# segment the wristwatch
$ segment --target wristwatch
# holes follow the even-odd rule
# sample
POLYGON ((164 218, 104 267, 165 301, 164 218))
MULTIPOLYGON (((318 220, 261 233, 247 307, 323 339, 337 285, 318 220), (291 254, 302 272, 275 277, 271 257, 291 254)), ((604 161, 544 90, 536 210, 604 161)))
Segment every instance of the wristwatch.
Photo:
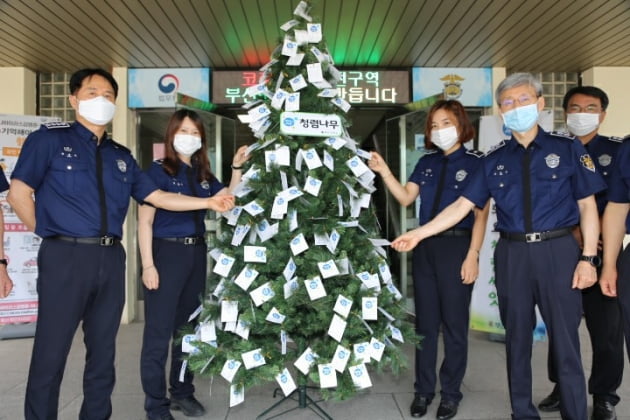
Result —
POLYGON ((7 266, 8 266, 8 262, 6 258, 2 258, 4 259, 0 259, 0 264, 7 266))
POLYGON ((597 267, 601 266, 602 262, 601 258, 597 255, 591 256, 582 255, 580 258, 580 261, 585 261, 589 262, 592 266, 597 267))

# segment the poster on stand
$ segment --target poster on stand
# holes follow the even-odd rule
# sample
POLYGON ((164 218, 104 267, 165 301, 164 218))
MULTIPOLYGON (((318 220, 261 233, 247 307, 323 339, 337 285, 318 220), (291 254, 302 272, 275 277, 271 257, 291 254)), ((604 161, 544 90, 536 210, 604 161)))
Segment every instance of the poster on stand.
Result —
MULTIPOLYGON (((504 335, 505 331, 500 319, 495 283, 494 260, 494 251, 500 236, 495 228, 496 224, 496 211, 494 202, 491 198, 491 206, 486 227, 486 231, 483 244, 480 251, 479 268, 479 276, 474 286, 470 309, 470 329, 496 334, 504 335)), ((501 116, 481 116, 479 131, 479 150, 487 152, 495 145, 503 140, 509 140, 511 136, 510 130, 505 127, 501 116)), ((542 111, 539 117, 539 123, 542 128, 548 131, 553 129, 553 115, 551 111, 542 111)), ((546 335, 546 328, 536 307, 537 321, 533 337, 537 340, 543 340, 546 335)))
MULTIPOLYGON (((6 200, 7 191, 0 193, 0 201, 4 218, 4 247, 5 257, 8 261, 8 273, 14 284, 13 289, 8 297, 0 300, 0 325, 7 324, 15 324, 35 322, 37 318, 38 297, 36 288, 37 272, 37 255, 41 241, 40 237, 27 230, 26 226, 22 223, 6 200)), ((58 117, 46 117, 15 115, 0 114, 0 164, 8 181, 14 168, 22 146, 28 135, 39 128, 41 124, 59 121, 58 117)))

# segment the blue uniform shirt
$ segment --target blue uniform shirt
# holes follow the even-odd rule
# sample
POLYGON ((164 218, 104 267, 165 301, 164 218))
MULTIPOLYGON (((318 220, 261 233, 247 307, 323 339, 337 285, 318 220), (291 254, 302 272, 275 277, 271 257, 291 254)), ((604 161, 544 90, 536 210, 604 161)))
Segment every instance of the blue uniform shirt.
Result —
POLYGON ((0 192, 3 192, 9 189, 9 185, 7 181, 6 177, 2 168, 0 166, 0 192))
MULTIPOLYGON (((225 187, 219 180, 198 182, 198 171, 182 162, 175 176, 169 175, 162 166, 162 161, 154 161, 147 172, 149 176, 161 190, 192 196, 196 196, 205 198, 213 196, 225 187), (188 180, 189 178, 188 171, 193 171, 194 191, 192 190, 188 180)), ((207 210, 201 210, 180 212, 157 209, 153 223, 153 236, 157 238, 198 236, 203 236, 205 232, 203 221, 207 210)))
MULTIPOLYGON (((608 201, 619 203, 630 203, 630 136, 625 138, 617 153, 616 162, 613 168, 609 183, 609 187, 607 197, 608 201)), ((630 233, 630 216, 626 218, 626 233, 630 233)))
MULTIPOLYGON (((601 175, 597 173, 594 163, 579 140, 565 135, 546 132, 539 127, 537 136, 528 147, 533 149, 531 153, 530 174, 532 206, 532 225, 534 232, 547 231, 577 225, 580 217, 577 201, 605 189, 606 185, 601 175)), ((505 232, 526 233, 524 212, 522 163, 525 149, 513 136, 510 140, 501 142, 492 150, 488 152, 480 169, 482 172, 473 176, 471 182, 463 195, 478 206, 483 206, 491 195, 495 199, 497 211, 497 230, 505 232)))
MULTIPOLYGON (((11 176, 22 181, 35 190, 35 206, 36 226, 35 233, 44 238, 59 235, 75 237, 100 237, 100 202, 96 171, 97 137, 79 122, 46 124, 28 136, 11 176)), ((109 139, 104 139, 100 144, 103 166, 103 181, 106 198, 108 229, 108 234, 117 237, 122 237, 122 226, 128 209, 130 196, 140 202, 157 189, 155 184, 139 167, 128 149, 109 139)))
MULTIPOLYGON (((462 146, 457 150, 446 157, 441 150, 432 150, 419 159, 408 181, 420 186, 420 193, 421 203, 419 213, 419 221, 421 226, 431 220, 431 213, 436 196, 442 166, 445 161, 447 166, 444 186, 442 192, 439 205, 436 214, 459 198, 482 162, 483 153, 477 151, 469 150, 462 146)), ((472 212, 454 227, 471 229, 474 222, 474 217, 472 212)))
MULTIPOLYGON (((610 137, 597 135, 585 145, 587 151, 592 158, 597 169, 604 179, 607 185, 610 185, 612 170, 613 166, 616 160, 616 154, 623 140, 621 137, 610 137)), ((607 196, 606 191, 601 191, 596 194, 596 198, 599 214, 603 215, 607 200, 607 196)))

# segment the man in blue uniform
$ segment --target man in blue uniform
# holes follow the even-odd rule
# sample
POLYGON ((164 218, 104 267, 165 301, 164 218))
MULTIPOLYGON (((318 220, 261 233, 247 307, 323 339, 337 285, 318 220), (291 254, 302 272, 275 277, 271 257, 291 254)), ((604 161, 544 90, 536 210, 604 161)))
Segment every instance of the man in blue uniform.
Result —
MULTIPOLYGON (((12 281, 8 274, 8 261, 4 254, 4 247, 0 245, 0 298, 4 298, 9 295, 13 287, 12 281)), ((0 192, 3 192, 9 189, 9 184, 8 184, 2 168, 0 168, 0 192)), ((2 211, 0 211, 0 244, 4 244, 4 220, 2 211)))
POLYGON ((506 331, 507 374, 513 419, 540 419, 532 400, 531 356, 536 304, 540 310, 549 332, 554 351, 561 397, 560 409, 563 419, 587 420, 586 391, 580 353, 578 330, 582 311, 581 290, 596 283, 596 262, 599 227, 595 194, 606 187, 583 145, 575 138, 547 133, 536 124, 539 112, 544 108, 541 83, 528 73, 514 73, 501 82, 496 90, 496 98, 506 126, 512 130, 512 138, 499 144, 484 157, 482 166, 461 197, 427 224, 400 236, 391 245, 398 251, 409 251, 420 241, 455 224, 473 208, 483 206, 489 197, 494 197, 497 210, 497 228, 501 234, 495 252, 495 274, 501 319, 506 331), (571 232, 579 222, 582 231, 583 247, 582 252, 571 232))
POLYGON ((43 238, 38 257, 38 279, 39 311, 25 400, 25 419, 56 419, 60 388, 66 360, 76 328, 81 320, 86 350, 86 360, 83 383, 84 398, 78 418, 88 420, 108 419, 111 415, 111 395, 115 380, 115 340, 124 303, 125 253, 120 240, 130 197, 159 207, 177 211, 210 208, 217 211, 225 211, 233 206, 234 196, 198 198, 163 192, 141 171, 129 150, 108 138, 105 128, 113 117, 118 87, 111 74, 101 69, 82 69, 73 74, 70 81, 70 103, 76 112, 76 122, 49 124, 30 134, 23 147, 13 173, 8 199, 18 216, 30 229, 43 238))
MULTIPOLYGON (((583 290, 582 298, 583 310, 593 352, 591 373, 588 383, 588 392, 593 395, 593 420, 616 420, 615 406, 620 399, 616 392, 622 381, 624 361, 623 348, 623 337, 620 308, 617 299, 603 295, 598 284, 583 290)), ((566 115, 568 131, 580 140, 591 156, 598 171, 609 185, 612 170, 617 151, 623 139, 617 137, 606 137, 598 134, 599 125, 603 122, 609 102, 607 94, 595 86, 579 86, 569 90, 564 97, 563 106, 566 115)), ((540 410, 546 412, 560 410, 560 397, 554 360, 549 351, 548 368, 549 379, 556 384, 553 390, 538 406, 540 410)), ((606 193, 603 191, 596 194, 598 213, 602 217, 606 204, 606 193)), ((576 228, 576 238, 581 242, 580 232, 576 228)))
POLYGON ((620 256, 623 244, 624 233, 630 234, 630 136, 627 136, 618 151, 609 186, 607 198, 608 202, 604 214, 602 225, 604 255, 602 272, 600 278, 600 286, 604 295, 613 297, 618 296, 623 319, 623 327, 627 350, 630 358, 630 246, 626 246, 620 256))

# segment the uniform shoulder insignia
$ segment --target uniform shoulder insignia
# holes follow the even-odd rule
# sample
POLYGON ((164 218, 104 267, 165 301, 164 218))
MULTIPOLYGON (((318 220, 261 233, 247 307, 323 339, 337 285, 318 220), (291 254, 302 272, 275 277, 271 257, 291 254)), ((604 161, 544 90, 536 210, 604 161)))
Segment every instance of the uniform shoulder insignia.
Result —
POLYGON ((428 155, 434 154, 438 152, 438 149, 425 149, 425 153, 423 154, 428 155))
POLYGON ((630 140, 630 134, 628 135, 627 135, 621 140, 624 142, 628 140, 630 140))
POLYGON ((498 143, 492 146, 487 153, 487 155, 488 155, 503 147, 507 144, 506 140, 503 140, 498 143))
POLYGON ((120 149, 127 152, 131 154, 131 150, 117 142, 113 140, 111 140, 113 144, 114 147, 120 149))
POLYGON ((67 122, 47 122, 49 123, 44 123, 43 126, 47 129, 53 129, 66 128, 70 128, 71 126, 71 124, 67 122))
POLYGON ((559 131, 550 131, 549 134, 555 137, 563 138, 567 139, 571 139, 571 140, 575 139, 575 136, 571 135, 570 133, 559 131))
POLYGON ((622 143, 625 140, 629 138, 630 138, 630 136, 628 136, 624 138, 616 136, 611 136, 607 138, 609 139, 607 140, 618 143, 622 143))
POLYGON ((470 150, 466 150, 466 154, 474 156, 478 158, 480 158, 484 156, 485 154, 482 152, 478 150, 474 149, 468 149, 470 150))

